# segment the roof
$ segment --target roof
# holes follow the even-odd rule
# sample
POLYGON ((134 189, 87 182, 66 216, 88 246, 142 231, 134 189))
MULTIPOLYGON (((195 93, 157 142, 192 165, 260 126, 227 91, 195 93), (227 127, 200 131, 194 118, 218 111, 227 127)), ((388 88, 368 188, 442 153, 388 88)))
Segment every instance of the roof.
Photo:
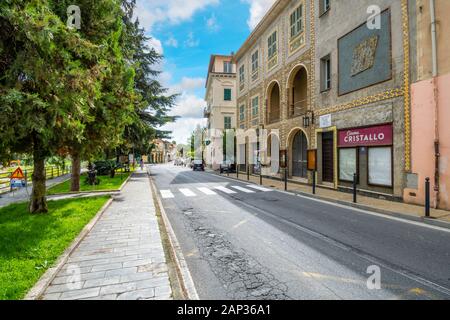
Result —
POLYGON ((230 55, 212 54, 210 58, 209 66, 208 68, 208 72, 205 84, 205 89, 207 86, 208 82, 210 73, 213 73, 212 70, 214 63, 215 59, 218 57, 226 58, 230 58, 230 60, 233 60, 233 56, 231 55, 230 55))

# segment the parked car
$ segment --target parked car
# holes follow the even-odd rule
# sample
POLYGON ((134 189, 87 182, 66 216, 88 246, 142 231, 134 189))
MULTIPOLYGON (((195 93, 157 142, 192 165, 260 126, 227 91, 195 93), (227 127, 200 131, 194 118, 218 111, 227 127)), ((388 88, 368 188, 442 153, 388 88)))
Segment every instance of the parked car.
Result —
POLYGON ((236 172, 236 164, 230 160, 226 160, 221 163, 219 168, 220 172, 220 173, 224 173, 224 172, 228 173, 232 173, 236 172))
POLYGON ((206 170, 204 169, 204 165, 203 160, 193 160, 191 163, 191 164, 193 171, 198 171, 196 170, 202 171, 206 170))

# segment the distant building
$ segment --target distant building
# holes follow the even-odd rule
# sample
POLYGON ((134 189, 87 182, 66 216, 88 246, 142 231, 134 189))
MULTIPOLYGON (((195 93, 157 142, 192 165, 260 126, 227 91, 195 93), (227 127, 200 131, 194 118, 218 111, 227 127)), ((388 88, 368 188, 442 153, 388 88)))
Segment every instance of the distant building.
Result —
POLYGON ((176 144, 171 143, 171 142, 160 139, 155 139, 153 142, 155 146, 151 153, 151 163, 167 163, 173 161, 176 157, 177 147, 176 149, 176 144))
POLYGON ((204 157, 207 164, 214 169, 218 169, 220 164, 224 160, 235 160, 233 159, 224 159, 224 143, 223 132, 227 129, 234 129, 236 125, 236 66, 232 61, 232 56, 222 55, 211 55, 206 83, 206 90, 205 99, 207 106, 204 111, 204 117, 207 118, 207 129, 204 139, 207 145, 205 149, 204 157))

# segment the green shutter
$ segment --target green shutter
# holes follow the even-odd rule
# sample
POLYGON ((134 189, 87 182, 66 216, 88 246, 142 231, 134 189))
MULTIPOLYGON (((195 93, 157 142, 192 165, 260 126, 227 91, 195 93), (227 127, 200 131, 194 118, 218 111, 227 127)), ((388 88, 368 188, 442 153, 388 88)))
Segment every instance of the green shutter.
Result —
POLYGON ((231 89, 224 89, 224 100, 227 101, 231 101, 231 89))

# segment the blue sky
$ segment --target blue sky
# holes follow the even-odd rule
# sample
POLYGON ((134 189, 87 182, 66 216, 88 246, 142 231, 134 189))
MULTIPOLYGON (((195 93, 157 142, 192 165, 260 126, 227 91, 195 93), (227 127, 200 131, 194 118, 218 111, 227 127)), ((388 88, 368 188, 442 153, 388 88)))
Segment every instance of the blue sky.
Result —
POLYGON ((138 0, 137 16, 148 35, 152 37, 150 45, 164 55, 164 60, 159 67, 163 71, 159 80, 168 88, 170 93, 177 93, 181 94, 171 114, 182 116, 177 122, 166 125, 161 129, 173 131, 173 139, 180 143, 186 143, 188 137, 197 124, 203 125, 207 122, 203 117, 205 82, 209 60, 211 54, 229 54, 233 51, 237 51, 253 29, 274 2, 276 0, 138 0))

